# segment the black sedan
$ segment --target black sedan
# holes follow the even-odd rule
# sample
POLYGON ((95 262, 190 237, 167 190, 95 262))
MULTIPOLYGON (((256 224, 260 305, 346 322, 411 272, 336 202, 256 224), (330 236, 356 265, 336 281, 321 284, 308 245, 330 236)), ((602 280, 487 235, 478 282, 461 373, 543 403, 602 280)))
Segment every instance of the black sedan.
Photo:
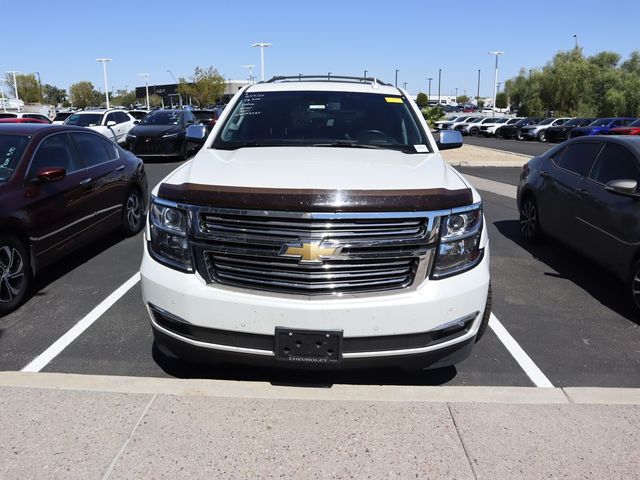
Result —
POLYGON ((572 139, 551 149, 544 154, 531 160, 524 166, 518 188, 517 203, 520 214, 520 229, 523 239, 533 242, 541 239, 543 235, 553 236, 611 271, 626 283, 626 288, 636 307, 640 308, 640 137, 597 136, 572 139))
POLYGON ((594 118, 574 118, 561 125, 548 128, 546 131, 546 141, 555 143, 564 141, 570 138, 569 135, 574 128, 581 127, 588 125, 596 119, 594 118))
POLYGON ((185 137, 187 127, 197 123, 195 116, 188 110, 176 110, 167 109, 152 111, 145 116, 138 125, 131 129, 127 137, 127 148, 138 157, 151 156, 179 156, 186 160, 189 153, 188 143, 185 137))
POLYGON ((513 124, 501 126, 499 130, 501 138, 509 139, 516 138, 522 141, 521 128, 525 126, 537 124, 544 119, 541 117, 527 117, 513 124))

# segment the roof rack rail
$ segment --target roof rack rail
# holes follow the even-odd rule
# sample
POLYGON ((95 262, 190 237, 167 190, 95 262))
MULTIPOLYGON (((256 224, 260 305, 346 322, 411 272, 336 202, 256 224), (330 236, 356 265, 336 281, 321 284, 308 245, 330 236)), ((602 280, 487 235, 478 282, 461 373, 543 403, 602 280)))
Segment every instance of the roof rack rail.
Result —
POLYGON ((368 83, 373 85, 394 86, 390 84, 386 83, 375 77, 342 76, 329 74, 319 75, 300 75, 284 76, 275 76, 263 83, 267 83, 304 81, 308 82, 313 81, 324 81, 326 82, 331 81, 351 83, 368 83))

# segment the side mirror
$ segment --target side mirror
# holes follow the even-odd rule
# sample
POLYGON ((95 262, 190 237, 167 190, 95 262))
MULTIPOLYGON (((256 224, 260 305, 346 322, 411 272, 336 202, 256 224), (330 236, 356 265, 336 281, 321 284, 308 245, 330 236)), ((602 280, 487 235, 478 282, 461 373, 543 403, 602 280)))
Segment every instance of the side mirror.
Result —
POLYGON ((612 193, 621 195, 628 196, 635 198, 640 198, 640 194, 638 194, 638 182, 634 180, 628 179, 623 179, 619 180, 613 180, 609 182, 605 185, 605 190, 606 190, 612 193))
POLYGON ((111 120, 106 123, 106 126, 110 128, 111 127, 115 126, 117 123, 115 121, 111 120))
POLYGON ((203 125, 192 125, 187 128, 186 135, 186 141, 198 144, 203 144, 207 137, 206 127, 203 125))
POLYGON ((49 183, 61 180, 66 176, 66 170, 61 167, 44 167, 39 170, 36 174, 35 179, 36 183, 49 183))
POLYGON ((437 143, 437 145, 440 150, 444 150, 458 148, 462 147, 463 143, 462 135, 460 131, 455 130, 442 130, 440 133, 440 139, 437 143))

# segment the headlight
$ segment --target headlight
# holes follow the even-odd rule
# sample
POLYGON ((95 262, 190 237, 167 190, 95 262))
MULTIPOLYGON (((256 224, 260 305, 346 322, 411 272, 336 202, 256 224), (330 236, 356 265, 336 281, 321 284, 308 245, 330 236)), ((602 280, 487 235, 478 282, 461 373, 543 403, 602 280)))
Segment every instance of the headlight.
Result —
POLYGON ((155 259, 176 269, 189 272, 193 272, 193 263, 187 235, 187 212, 178 208, 158 203, 154 198, 149 213, 151 238, 149 244, 150 252, 155 259))
POLYGON ((452 213, 441 220, 440 235, 440 241, 431 277, 437 279, 464 272, 476 266, 482 258, 482 252, 480 248, 480 242, 482 231, 483 221, 482 206, 478 204, 467 210, 452 213))
POLYGON ((162 138, 167 139, 174 139, 178 137, 179 133, 175 132, 177 133, 173 133, 162 135, 162 138))

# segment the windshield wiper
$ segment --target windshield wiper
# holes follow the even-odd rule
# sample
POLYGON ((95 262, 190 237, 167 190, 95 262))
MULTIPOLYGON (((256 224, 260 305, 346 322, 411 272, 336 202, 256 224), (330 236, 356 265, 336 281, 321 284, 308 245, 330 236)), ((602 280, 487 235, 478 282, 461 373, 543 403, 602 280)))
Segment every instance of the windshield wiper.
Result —
POLYGON ((397 150, 401 151, 405 153, 416 153, 415 149, 410 146, 406 145, 395 145, 391 144, 387 145, 382 145, 368 144, 350 141, 351 140, 338 140, 334 142, 322 143, 315 143, 311 146, 318 147, 329 147, 352 148, 379 149, 377 150, 397 150))
POLYGON ((283 146, 287 146, 286 144, 272 143, 267 143, 255 141, 248 141, 246 142, 227 142, 217 145, 216 144, 212 145, 212 148, 224 150, 234 150, 242 148, 251 147, 264 147, 283 146))

